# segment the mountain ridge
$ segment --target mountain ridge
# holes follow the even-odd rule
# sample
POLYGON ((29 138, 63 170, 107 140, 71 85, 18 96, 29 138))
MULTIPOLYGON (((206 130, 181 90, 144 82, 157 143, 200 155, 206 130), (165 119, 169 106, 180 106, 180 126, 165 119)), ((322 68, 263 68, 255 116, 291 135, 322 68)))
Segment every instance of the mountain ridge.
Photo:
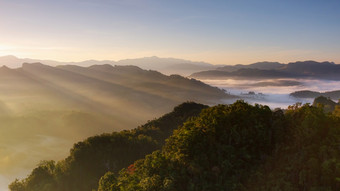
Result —
POLYGON ((302 90, 304 91, 297 91, 290 94, 290 96, 296 97, 299 98, 315 98, 321 96, 329 98, 335 100, 339 100, 340 98, 340 90, 328 91, 324 92, 320 92, 307 90, 302 90))
POLYGON ((187 76, 195 72, 211 69, 219 67, 218 65, 213 65, 205 62, 199 61, 197 62, 183 59, 173 58, 161 58, 156 56, 139 58, 131 59, 124 59, 116 61, 110 60, 88 60, 76 62, 66 62, 50 60, 46 60, 26 58, 18 58, 10 55, 0 57, 0 65, 6 65, 11 68, 17 68, 21 67, 22 63, 37 63, 35 62, 43 63, 47 65, 55 66, 62 65, 75 65, 87 67, 93 65, 102 65, 106 64, 113 65, 134 65, 138 66, 143 69, 152 70, 156 70, 161 72, 165 74, 179 74, 185 76, 187 76))
POLYGON ((300 78, 315 79, 336 80, 340 80, 340 76, 338 75, 340 72, 340 64, 336 64, 333 62, 324 61, 326 62, 306 61, 298 61, 296 62, 292 62, 287 64, 283 64, 275 62, 262 62, 256 63, 249 65, 240 65, 228 66, 220 68, 213 70, 204 71, 191 74, 189 77, 201 79, 207 79, 246 78, 268 79, 275 78, 300 78))

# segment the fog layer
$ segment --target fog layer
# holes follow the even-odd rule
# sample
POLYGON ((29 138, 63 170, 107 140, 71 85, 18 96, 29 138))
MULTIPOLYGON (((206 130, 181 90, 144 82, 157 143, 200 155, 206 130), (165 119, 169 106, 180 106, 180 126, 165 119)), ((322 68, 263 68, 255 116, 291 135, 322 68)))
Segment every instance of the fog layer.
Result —
MULTIPOLYGON (((250 103, 256 103, 268 105, 272 108, 280 107, 281 108, 286 108, 290 105, 294 104, 298 102, 305 103, 312 103, 314 99, 300 99, 290 96, 289 94, 296 91, 307 90, 322 92, 328 91, 339 90, 340 88, 340 81, 320 80, 296 79, 279 79, 257 80, 240 80, 228 79, 226 80, 201 80, 204 82, 213 86, 219 87, 224 89, 232 94, 239 95, 243 99, 250 103)), ((235 100, 224 100, 225 103, 231 103, 235 100)))

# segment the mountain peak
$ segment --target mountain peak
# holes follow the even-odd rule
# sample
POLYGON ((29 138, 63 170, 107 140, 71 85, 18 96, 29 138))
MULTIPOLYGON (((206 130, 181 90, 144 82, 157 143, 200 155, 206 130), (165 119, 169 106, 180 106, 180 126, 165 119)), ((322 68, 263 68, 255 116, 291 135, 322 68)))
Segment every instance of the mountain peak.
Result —
POLYGON ((20 59, 14 56, 10 55, 5 55, 7 56, 1 56, 0 59, 0 65, 6 65, 10 67, 15 66, 17 66, 22 63, 20 59))
POLYGON ((0 67, 0 71, 3 72, 13 71, 5 65, 4 65, 0 67))

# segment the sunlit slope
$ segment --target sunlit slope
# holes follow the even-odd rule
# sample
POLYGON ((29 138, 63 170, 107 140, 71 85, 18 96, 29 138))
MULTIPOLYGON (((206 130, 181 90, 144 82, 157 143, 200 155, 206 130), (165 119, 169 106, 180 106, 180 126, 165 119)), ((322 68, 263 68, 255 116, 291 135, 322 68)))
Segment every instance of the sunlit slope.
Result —
POLYGON ((19 113, 24 110, 30 110, 34 108, 28 107, 33 105, 36 107, 48 102, 47 98, 51 99, 55 102, 55 97, 52 91, 43 84, 41 84, 37 81, 22 71, 18 69, 10 69, 4 66, 0 68, 0 88, 1 92, 0 96, 2 111, 5 110, 7 114, 14 114, 19 113))
POLYGON ((149 97, 151 95, 163 98, 174 102, 179 103, 183 100, 189 100, 196 101, 201 100, 205 103, 215 103, 217 99, 228 97, 224 93, 224 92, 193 79, 189 79, 176 75, 166 76, 156 71, 151 71, 143 70, 135 66, 122 66, 100 65, 91 66, 87 68, 67 65, 57 67, 60 68, 97 79, 112 83, 118 84, 136 91, 145 93, 149 97))
MULTIPOLYGON (((67 71, 62 69, 44 65, 36 63, 38 64, 28 64, 23 66, 22 70, 31 75, 33 75, 39 80, 47 83, 60 93, 64 93, 71 94, 65 96, 67 99, 71 97, 76 102, 80 102, 81 107, 87 106, 87 110, 108 114, 115 116, 119 115, 119 118, 125 118, 128 122, 133 117, 140 122, 147 117, 152 117, 151 113, 158 112, 154 104, 157 103, 167 103, 174 104, 163 98, 157 97, 146 92, 141 92, 125 86, 123 86, 113 82, 109 82, 83 75, 78 73, 67 71), (135 112, 141 110, 140 112, 135 112)), ((162 105, 158 104, 161 108, 162 105)))
POLYGON ((207 85, 197 80, 189 79, 176 75, 167 76, 155 71, 146 71, 134 66, 124 66, 98 65, 89 67, 69 66, 52 67, 38 63, 28 64, 25 63, 21 68, 15 69, 10 69, 4 66, 0 70, 0 90, 2 93, 0 96, 0 113, 5 114, 21 114, 30 113, 43 110, 79 110, 98 114, 109 115, 122 121, 126 120, 127 123, 131 123, 131 117, 135 123, 128 126, 135 125, 166 112, 176 105, 184 101, 196 101, 208 104, 214 104, 219 102, 219 99, 225 99, 232 96, 225 94, 222 90, 207 85))
POLYGON ((167 76, 155 71, 146 71, 134 66, 123 66, 99 65, 88 67, 65 66, 53 67, 38 63, 31 63, 16 69, 11 69, 4 66, 0 68, 0 181, 0 191, 4 182, 8 183, 16 177, 23 177, 42 159, 52 159, 57 160, 65 157, 69 149, 74 142, 82 140, 87 137, 106 132, 119 131, 125 129, 130 129, 144 123, 148 120, 160 116, 169 111, 178 104, 190 100, 210 104, 218 103, 219 99, 231 97, 220 90, 197 81, 177 76, 167 76))

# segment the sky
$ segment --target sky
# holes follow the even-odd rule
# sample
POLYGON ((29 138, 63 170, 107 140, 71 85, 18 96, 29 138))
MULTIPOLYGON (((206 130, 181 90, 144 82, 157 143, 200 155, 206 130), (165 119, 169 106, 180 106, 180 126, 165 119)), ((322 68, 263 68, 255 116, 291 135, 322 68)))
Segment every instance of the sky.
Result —
POLYGON ((35 0, 0 0, 0 56, 13 55, 23 58, 48 59, 60 61, 81 61, 90 59, 103 60, 116 60, 154 56, 163 57, 170 57, 209 62, 213 64, 248 64, 260 61, 278 61, 284 63, 303 60, 332 61, 340 64, 340 0, 203 0, 35 0))

